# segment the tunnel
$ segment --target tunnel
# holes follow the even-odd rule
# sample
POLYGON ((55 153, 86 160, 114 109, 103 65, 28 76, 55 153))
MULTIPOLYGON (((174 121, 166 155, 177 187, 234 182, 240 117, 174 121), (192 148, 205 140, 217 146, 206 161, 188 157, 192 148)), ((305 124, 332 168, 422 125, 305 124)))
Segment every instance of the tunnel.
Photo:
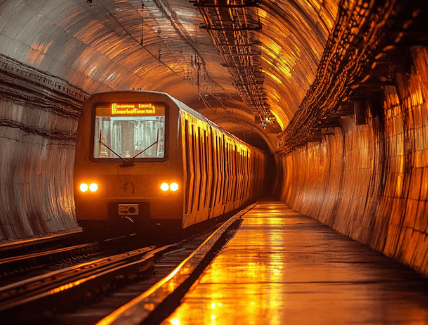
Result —
POLYGON ((7 242, 79 230, 75 216, 72 181, 77 127, 82 104, 93 93, 120 90, 152 90, 166 92, 204 115, 221 127, 248 143, 270 153, 269 195, 275 196, 299 213, 315 218, 335 230, 428 276, 428 45, 427 4, 423 1, 381 0, 65 0, 2 0, 0 4, 0 201, 0 242, 7 242))

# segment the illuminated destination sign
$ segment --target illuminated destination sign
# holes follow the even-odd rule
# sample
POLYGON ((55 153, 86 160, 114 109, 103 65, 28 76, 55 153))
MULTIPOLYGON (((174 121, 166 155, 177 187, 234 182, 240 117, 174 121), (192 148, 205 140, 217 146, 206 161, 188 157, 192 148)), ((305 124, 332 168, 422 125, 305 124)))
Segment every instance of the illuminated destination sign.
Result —
POLYGON ((109 106, 103 105, 96 107, 96 116, 157 116, 165 116, 165 105, 160 104, 156 103, 111 103, 109 106))
POLYGON ((111 111, 112 115, 143 115, 150 114, 148 115, 154 114, 156 113, 156 109, 154 105, 152 103, 140 104, 142 103, 134 104, 119 104, 113 103, 111 107, 111 111))

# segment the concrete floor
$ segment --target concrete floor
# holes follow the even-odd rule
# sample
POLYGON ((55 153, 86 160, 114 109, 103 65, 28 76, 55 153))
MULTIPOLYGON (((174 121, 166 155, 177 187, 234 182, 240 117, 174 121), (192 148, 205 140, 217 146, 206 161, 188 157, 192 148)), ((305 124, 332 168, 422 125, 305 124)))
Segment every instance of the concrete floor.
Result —
POLYGON ((428 281, 406 267, 334 231, 315 220, 297 213, 280 202, 262 202, 242 217, 244 221, 234 238, 226 245, 182 300, 182 304, 162 324, 182 325, 187 324, 338 324, 428 324, 428 281))

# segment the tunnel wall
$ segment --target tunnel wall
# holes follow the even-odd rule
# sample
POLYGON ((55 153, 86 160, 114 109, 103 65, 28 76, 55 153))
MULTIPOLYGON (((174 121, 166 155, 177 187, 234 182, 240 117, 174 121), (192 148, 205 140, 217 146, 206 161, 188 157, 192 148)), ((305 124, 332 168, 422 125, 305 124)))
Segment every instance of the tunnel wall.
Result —
POLYGON ((384 87, 383 114, 373 115, 368 112, 367 123, 362 125, 356 125, 354 118, 341 119, 341 128, 336 128, 320 142, 312 142, 295 150, 283 158, 284 176, 284 185, 281 196, 282 200, 301 213, 315 218, 339 232, 405 264, 428 276, 428 239, 427 234, 428 208, 427 204, 428 188, 428 52, 426 47, 415 47, 410 50, 413 66, 410 74, 396 74, 394 85, 384 87))
POLYGON ((62 80, 8 58, 0 55, 0 146, 1 150, 0 161, 0 242, 19 239, 32 238, 79 229, 74 215, 73 186, 72 180, 74 159, 75 141, 80 105, 86 94, 62 80))
MULTIPOLYGON (((74 206, 72 191, 72 175, 73 165, 74 145, 64 141, 58 140, 52 140, 39 135, 28 133, 19 128, 11 126, 0 128, 0 146, 2 150, 0 169, 0 196, 1 204, 0 219, 0 239, 5 240, 33 237, 70 230, 77 228, 73 210, 74 206)), ((0 112, 14 112, 13 121, 20 123, 29 123, 38 126, 53 117, 47 117, 45 113, 7 100, 0 100, 0 112)), ((62 123, 58 117, 56 123, 62 123)))

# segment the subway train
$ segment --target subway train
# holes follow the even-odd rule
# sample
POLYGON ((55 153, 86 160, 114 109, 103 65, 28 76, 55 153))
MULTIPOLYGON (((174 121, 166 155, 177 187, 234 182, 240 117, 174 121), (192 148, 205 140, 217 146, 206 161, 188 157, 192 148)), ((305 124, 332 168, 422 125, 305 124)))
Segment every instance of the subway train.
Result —
POLYGON ((251 146, 219 127, 199 113, 165 93, 150 91, 121 91, 94 94, 83 104, 77 134, 74 174, 74 193, 76 218, 85 233, 108 235, 130 231, 149 234, 160 233, 178 233, 242 207, 258 197, 261 193, 266 167, 266 156, 264 152, 251 146))

